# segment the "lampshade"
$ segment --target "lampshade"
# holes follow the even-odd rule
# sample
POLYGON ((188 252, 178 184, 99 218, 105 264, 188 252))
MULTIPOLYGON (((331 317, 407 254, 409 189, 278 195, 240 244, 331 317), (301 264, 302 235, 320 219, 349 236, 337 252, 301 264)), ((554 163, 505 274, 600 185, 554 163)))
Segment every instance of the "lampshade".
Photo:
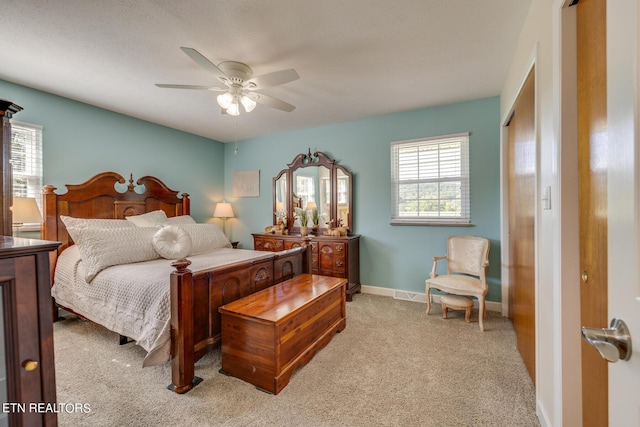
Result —
POLYGON ((13 225, 20 226, 25 223, 42 223, 43 220, 35 198, 19 197, 13 197, 13 202, 12 211, 13 225))
POLYGON ((233 96, 228 92, 225 93, 217 96, 217 101, 220 107, 224 108, 224 109, 228 108, 231 104, 233 100, 233 96))
POLYGON ((229 218, 234 217, 234 213, 231 204, 226 202, 219 202, 216 206, 214 212, 214 217, 217 218, 229 218))
POLYGON ((285 209, 284 204, 283 202, 276 202, 276 209, 277 211, 281 211, 285 209))
POLYGON ((232 116, 238 116, 239 114, 239 106, 236 100, 234 100, 229 106, 226 110, 227 113, 232 116))
POLYGON ((243 95, 240 99, 240 101, 242 104, 244 108, 247 113, 252 111, 256 106, 256 102, 248 96, 247 95, 243 95))
POLYGON ((317 206, 315 202, 313 201, 309 201, 306 206, 307 210, 313 210, 317 209, 317 206))

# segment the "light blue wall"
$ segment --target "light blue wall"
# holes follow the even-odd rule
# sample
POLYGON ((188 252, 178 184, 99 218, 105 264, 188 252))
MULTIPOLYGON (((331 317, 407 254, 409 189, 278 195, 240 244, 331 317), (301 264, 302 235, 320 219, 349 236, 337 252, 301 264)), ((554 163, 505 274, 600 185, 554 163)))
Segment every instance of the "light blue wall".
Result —
POLYGON ((424 293, 424 282, 432 265, 431 256, 446 254, 445 241, 448 236, 456 234, 471 234, 486 237, 491 240, 490 266, 487 273, 490 286, 488 301, 500 301, 500 206, 499 97, 493 97, 472 101, 378 117, 330 126, 247 140, 239 142, 237 154, 233 143, 225 145, 225 177, 226 199, 232 203, 238 217, 228 220, 227 229, 243 248, 253 248, 251 233, 260 231, 272 222, 272 178, 299 154, 308 150, 324 152, 354 173, 354 231, 361 235, 361 284, 424 293), (470 158, 472 227, 416 226, 390 226, 390 142, 455 133, 470 132, 470 158), (260 198, 231 198, 233 171, 260 169, 260 198))
POLYGON ((224 197, 224 144, 215 141, 154 124, 71 100, 0 80, 0 98, 12 101, 24 108, 13 119, 43 126, 43 153, 44 183, 56 186, 59 193, 66 191, 63 184, 77 184, 85 181, 97 173, 107 171, 114 171, 128 178, 132 172, 134 180, 146 175, 152 175, 161 178, 170 188, 189 193, 192 200, 192 215, 200 222, 213 221, 212 216, 215 202, 224 197))
POLYGON ((44 183, 54 185, 62 192, 66 183, 79 183, 102 171, 114 171, 126 176, 132 172, 135 179, 144 175, 154 175, 163 179, 170 187, 189 193, 192 199, 192 214, 199 222, 210 222, 215 203, 225 198, 232 202, 237 217, 227 221, 227 232, 245 248, 253 248, 251 233, 260 231, 272 221, 271 197, 272 178, 298 154, 308 150, 324 152, 354 173, 354 231, 361 235, 361 282, 366 285, 424 293, 424 281, 432 265, 431 256, 445 254, 445 239, 452 234, 473 234, 490 238, 492 245, 488 275, 490 287, 489 301, 500 301, 499 184, 499 97, 490 98, 379 117, 353 122, 242 141, 238 143, 238 153, 234 154, 235 143, 224 144, 0 80, 0 98, 10 100, 24 108, 14 119, 44 125, 44 183), (472 227, 390 226, 390 142, 470 131, 472 227), (260 198, 231 198, 233 171, 260 170, 260 198))

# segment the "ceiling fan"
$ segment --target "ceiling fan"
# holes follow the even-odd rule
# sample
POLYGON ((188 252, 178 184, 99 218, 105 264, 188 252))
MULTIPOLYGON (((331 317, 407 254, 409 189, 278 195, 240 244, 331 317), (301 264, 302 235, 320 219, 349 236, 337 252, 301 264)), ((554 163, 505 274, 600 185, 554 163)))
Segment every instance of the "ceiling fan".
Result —
POLYGON ((215 86, 169 84, 156 84, 157 87, 166 88, 219 91, 224 93, 217 96, 217 101, 224 113, 236 116, 240 113, 240 104, 246 112, 252 111, 258 102, 259 103, 287 112, 293 111, 296 107, 275 97, 256 92, 262 89, 281 85, 299 79, 297 72, 293 69, 282 70, 265 74, 260 76, 252 77, 253 71, 249 66, 243 63, 232 61, 228 61, 215 65, 195 49, 181 46, 181 50, 200 66, 206 70, 213 73, 218 80, 222 83, 225 87, 215 86))

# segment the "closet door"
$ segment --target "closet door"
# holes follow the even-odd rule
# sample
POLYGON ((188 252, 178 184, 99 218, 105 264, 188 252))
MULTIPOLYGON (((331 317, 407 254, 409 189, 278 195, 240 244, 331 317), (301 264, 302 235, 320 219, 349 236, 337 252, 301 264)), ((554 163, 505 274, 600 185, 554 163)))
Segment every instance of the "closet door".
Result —
POLYGON ((508 147, 509 165, 509 283, 509 316, 513 324, 516 335, 518 349, 532 380, 535 384, 535 224, 536 160, 535 119, 535 69, 532 68, 516 101, 512 118, 508 125, 509 143, 508 147))

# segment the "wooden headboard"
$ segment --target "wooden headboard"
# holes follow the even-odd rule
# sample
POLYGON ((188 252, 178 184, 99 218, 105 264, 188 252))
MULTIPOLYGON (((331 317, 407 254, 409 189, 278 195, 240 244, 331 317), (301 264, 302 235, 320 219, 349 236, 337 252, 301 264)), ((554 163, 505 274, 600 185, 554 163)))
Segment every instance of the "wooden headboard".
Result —
POLYGON ((188 193, 184 193, 179 197, 178 192, 170 189, 158 178, 150 176, 145 176, 137 180, 135 185, 131 174, 125 192, 118 192, 115 184, 126 184, 126 180, 120 174, 113 172, 105 172, 96 175, 82 184, 70 185, 65 185, 67 192, 62 194, 55 194, 56 187, 49 185, 43 187, 42 204, 44 220, 42 228, 42 239, 62 242, 57 251, 60 253, 73 243, 60 219, 60 215, 83 218, 123 219, 127 216, 136 215, 156 210, 162 210, 170 217, 190 214, 190 201, 188 193), (143 192, 139 193, 135 191, 136 186, 144 186, 143 192))

